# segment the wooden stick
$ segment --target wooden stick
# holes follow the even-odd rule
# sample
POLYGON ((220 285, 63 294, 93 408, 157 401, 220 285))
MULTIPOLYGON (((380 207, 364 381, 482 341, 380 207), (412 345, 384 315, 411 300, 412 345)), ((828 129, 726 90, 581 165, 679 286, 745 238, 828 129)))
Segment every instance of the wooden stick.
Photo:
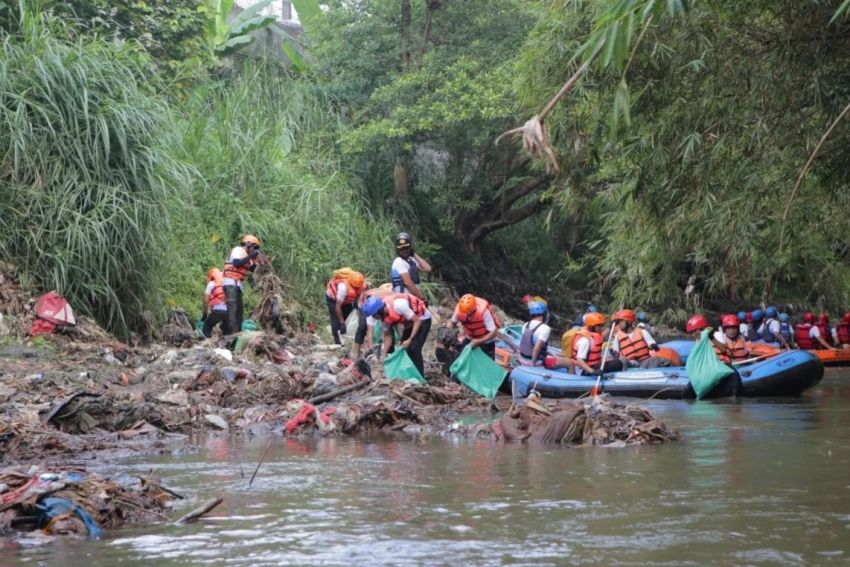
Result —
POLYGON ((363 380, 325 394, 310 398, 307 402, 311 404, 317 404, 325 402, 347 393, 358 389, 370 383, 370 380, 363 380))
POLYGON ((257 474, 260 467, 264 461, 266 457, 268 451, 274 439, 270 439, 261 456, 261 458, 257 465, 257 466, 249 481, 249 487, 252 485, 253 481, 257 474))
POLYGON ((179 524, 189 523, 198 519, 211 511, 224 501, 220 496, 207 501, 202 505, 183 516, 174 523, 179 524))

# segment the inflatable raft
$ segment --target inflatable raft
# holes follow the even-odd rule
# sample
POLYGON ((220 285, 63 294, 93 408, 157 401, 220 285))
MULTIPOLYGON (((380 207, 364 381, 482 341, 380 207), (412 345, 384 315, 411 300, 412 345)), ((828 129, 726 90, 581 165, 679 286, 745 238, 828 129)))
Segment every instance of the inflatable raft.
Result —
MULTIPOLYGON (((850 348, 843 348, 836 350, 810 350, 804 351, 810 353, 817 357, 825 366, 833 367, 842 366, 850 366, 850 348)), ((782 349, 772 345, 761 342, 750 343, 750 351, 755 356, 779 353, 782 349)))

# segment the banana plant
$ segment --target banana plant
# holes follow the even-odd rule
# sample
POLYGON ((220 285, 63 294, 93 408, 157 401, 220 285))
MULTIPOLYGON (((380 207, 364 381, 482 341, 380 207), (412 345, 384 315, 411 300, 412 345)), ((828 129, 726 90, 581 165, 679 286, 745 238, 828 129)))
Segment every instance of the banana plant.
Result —
POLYGON ((228 21, 228 16, 233 8, 234 0, 208 0, 207 9, 209 16, 207 27, 207 39, 212 51, 219 57, 230 55, 252 43, 254 39, 250 32, 264 28, 275 22, 274 16, 264 16, 259 13, 275 0, 263 0, 254 4, 238 14, 228 21))

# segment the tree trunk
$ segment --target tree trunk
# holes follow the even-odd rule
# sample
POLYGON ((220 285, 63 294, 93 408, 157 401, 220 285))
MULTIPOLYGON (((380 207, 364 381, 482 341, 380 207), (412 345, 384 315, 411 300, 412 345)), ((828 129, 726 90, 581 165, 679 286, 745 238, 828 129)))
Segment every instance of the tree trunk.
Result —
POLYGON ((401 70, 404 71, 408 69, 411 61, 410 48, 411 5, 410 0, 401 0, 401 26, 400 30, 401 40, 401 70))
POLYGON ((441 7, 441 0, 426 0, 427 10, 425 23, 423 29, 421 40, 421 45, 419 51, 419 59, 427 52, 430 42, 433 23, 434 12, 441 7))
POLYGON ((407 200, 409 197, 409 179, 404 154, 399 154, 397 157, 394 169, 394 185, 396 198, 399 200, 407 200))

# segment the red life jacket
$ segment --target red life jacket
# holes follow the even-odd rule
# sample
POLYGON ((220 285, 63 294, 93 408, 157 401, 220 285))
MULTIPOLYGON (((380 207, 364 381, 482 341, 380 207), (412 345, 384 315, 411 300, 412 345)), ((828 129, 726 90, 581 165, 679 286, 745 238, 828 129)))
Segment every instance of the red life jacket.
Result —
POLYGON ((225 263, 223 277, 233 279, 238 282, 243 281, 254 264, 254 260, 250 260, 244 264, 240 268, 230 263, 225 263))
MULTIPOLYGON (((420 317, 425 314, 426 308, 425 303, 417 297, 407 293, 396 293, 382 299, 386 308, 387 315, 383 318, 383 323, 390 325, 394 325, 405 319, 395 311, 394 306, 395 299, 403 299, 407 300, 415 315, 420 317)), ((412 323, 405 320, 405 326, 412 323)))
POLYGON ((589 366, 594 368, 600 364, 602 360, 602 347, 604 339, 601 333, 593 332, 583 328, 577 332, 573 344, 571 358, 577 360, 577 348, 576 343, 580 335, 590 340, 591 344, 587 357, 585 361, 589 366))
POLYGON ((326 287, 326 296, 335 301, 336 301, 339 284, 344 282, 346 285, 346 295, 343 302, 345 304, 354 304, 360 292, 360 291, 349 284, 345 278, 331 278, 326 287))
POLYGON ((211 308, 217 305, 224 304, 226 303, 226 299, 224 290, 220 280, 216 280, 215 285, 209 295, 209 307, 211 308))
MULTIPOLYGON (((817 326, 819 330, 821 337, 827 344, 832 345, 834 344, 831 331, 828 324, 824 324, 818 323, 817 326)), ((814 348, 824 348, 820 343, 814 348)))
POLYGON ((641 328, 636 328, 630 336, 622 331, 618 331, 616 335, 619 344, 621 357, 622 356, 628 360, 632 360, 640 362, 649 358, 651 355, 648 344, 645 340, 641 328))
POLYGON ((462 325, 467 336, 473 339, 477 339, 486 335, 490 332, 487 329, 484 322, 485 314, 489 311, 497 329, 501 325, 492 309, 491 304, 483 298, 476 297, 476 309, 469 315, 461 313, 456 306, 454 316, 462 325))
POLYGON ((735 340, 726 337, 727 345, 727 351, 730 347, 729 342, 731 342, 731 356, 721 351, 719 347, 712 342, 712 345, 720 360, 727 363, 747 359, 748 355, 746 345, 746 341, 740 334, 735 340))
POLYGON ((794 327, 794 334, 797 345, 800 349, 809 350, 820 348, 820 344, 811 338, 809 334, 812 327, 811 323, 797 323, 794 327))
POLYGON ((837 327, 837 331, 838 339, 839 343, 844 344, 850 344, 850 323, 844 322, 840 322, 837 327))

